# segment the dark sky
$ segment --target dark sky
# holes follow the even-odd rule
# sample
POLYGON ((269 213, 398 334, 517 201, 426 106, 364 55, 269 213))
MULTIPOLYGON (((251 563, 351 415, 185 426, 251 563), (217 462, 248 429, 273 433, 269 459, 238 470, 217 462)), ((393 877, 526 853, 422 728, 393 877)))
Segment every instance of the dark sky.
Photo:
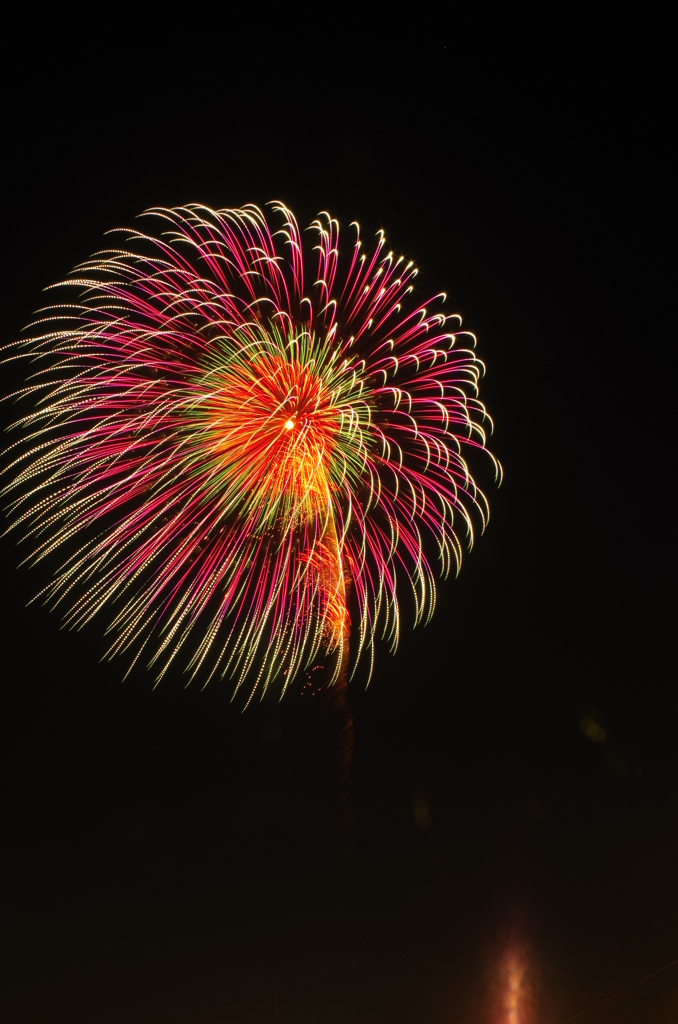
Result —
POLYGON ((185 691, 180 675, 156 688, 143 668, 122 685, 123 663, 101 666, 103 620, 78 634, 60 632, 58 617, 25 603, 41 585, 41 570, 19 570, 13 541, 2 540, 2 877, 0 1020, 13 1023, 265 1021, 267 1009, 226 1010, 277 996, 279 1024, 451 1024, 491 1022, 499 965, 507 949, 522 949, 540 1024, 555 1024, 590 1006, 576 1021, 668 1022, 676 1011, 678 966, 641 980, 678 959, 678 693, 675 671, 670 359, 676 329, 662 310, 669 284, 665 233, 668 135, 661 64, 648 59, 650 36, 531 28, 537 37, 462 32, 443 5, 383 49, 356 24, 332 46, 324 32, 286 47, 271 28, 264 53, 203 26, 198 43, 123 30, 106 45, 54 35, 18 44, 4 77, 3 343, 12 340, 42 300, 40 291, 100 246, 104 230, 129 223, 148 205, 199 201, 217 207, 282 198, 306 224, 323 208, 369 235, 383 226, 392 247, 418 262, 420 294, 444 290, 476 335, 488 372, 480 393, 497 423, 492 448, 504 464, 505 483, 497 493, 487 481, 493 519, 455 581, 441 586, 435 621, 423 631, 405 628, 396 658, 380 648, 372 685, 349 690, 355 722, 351 852, 336 827, 331 726, 293 694, 239 714, 226 684, 185 691), (582 732, 582 720, 598 723, 597 743, 582 732))

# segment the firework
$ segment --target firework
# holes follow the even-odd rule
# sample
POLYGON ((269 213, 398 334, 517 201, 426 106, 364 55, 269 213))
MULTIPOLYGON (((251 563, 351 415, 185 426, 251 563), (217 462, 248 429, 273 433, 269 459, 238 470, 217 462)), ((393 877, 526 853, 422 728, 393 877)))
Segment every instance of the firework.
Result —
POLYGON ((256 206, 214 211, 198 205, 146 211, 143 222, 154 229, 119 232, 120 247, 102 250, 54 287, 62 298, 39 312, 26 337, 4 348, 4 360, 25 359, 31 364, 26 386, 11 397, 34 403, 13 425, 3 473, 11 530, 20 531, 30 564, 53 558, 59 562, 39 597, 62 612, 66 625, 80 628, 101 611, 108 611, 109 656, 127 654, 130 669, 142 655, 160 680, 177 658, 191 678, 230 677, 252 697, 278 678, 283 690, 322 653, 334 658, 333 682, 362 659, 371 675, 377 636, 396 649, 400 626, 398 590, 408 579, 414 599, 414 624, 429 621, 435 606, 434 562, 443 578, 462 561, 461 533, 470 547, 475 522, 484 528, 489 508, 468 469, 467 458, 485 448, 489 418, 477 395, 482 366, 458 316, 444 316, 442 293, 423 306, 412 300, 415 265, 387 250, 382 231, 371 251, 364 252, 357 227, 347 255, 339 255, 339 225, 322 213, 303 238, 293 214, 282 203, 272 203, 270 220, 256 206))

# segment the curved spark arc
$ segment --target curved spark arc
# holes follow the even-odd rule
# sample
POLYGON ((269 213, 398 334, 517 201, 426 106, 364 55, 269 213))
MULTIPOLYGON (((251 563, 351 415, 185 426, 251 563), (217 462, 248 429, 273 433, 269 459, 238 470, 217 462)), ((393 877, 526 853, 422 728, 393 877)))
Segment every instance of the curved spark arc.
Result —
POLYGON ((214 211, 200 205, 146 211, 161 232, 127 231, 122 246, 97 253, 57 287, 77 287, 79 298, 40 310, 29 337, 4 348, 4 359, 28 358, 34 372, 15 398, 31 398, 36 406, 13 424, 22 436, 8 447, 4 472, 11 524, 32 547, 27 562, 61 555, 60 566, 38 596, 63 610, 65 624, 80 629, 104 608, 112 608, 110 655, 132 654, 130 669, 144 652, 159 681, 185 649, 188 679, 230 676, 238 689, 248 680, 248 701, 284 676, 283 690, 324 651, 336 654, 333 682, 347 670, 349 647, 348 592, 357 611, 353 671, 366 651, 371 669, 378 634, 394 649, 401 629, 397 578, 410 579, 416 623, 429 621, 435 606, 434 572, 425 552, 424 534, 435 538, 442 576, 461 563, 462 545, 455 528, 456 515, 473 543, 473 512, 484 529, 490 511, 466 464, 484 446, 491 421, 477 395, 483 366, 474 354, 475 337, 461 330, 460 318, 429 310, 443 295, 422 306, 410 301, 417 268, 386 250, 383 232, 369 255, 357 237, 343 274, 337 222, 325 212, 312 225, 316 246, 306 246, 294 216, 281 202, 272 204, 283 225, 274 232, 258 207, 214 211), (309 247, 318 264, 309 273, 309 247))

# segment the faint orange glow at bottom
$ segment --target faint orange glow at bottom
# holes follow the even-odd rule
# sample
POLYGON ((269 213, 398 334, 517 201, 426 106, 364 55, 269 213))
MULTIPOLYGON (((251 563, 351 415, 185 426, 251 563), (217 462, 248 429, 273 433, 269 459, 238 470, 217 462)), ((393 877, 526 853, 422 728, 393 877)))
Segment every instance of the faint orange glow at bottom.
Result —
POLYGON ((506 1024, 521 1024, 521 1009, 524 968, 519 962, 514 961, 508 964, 506 982, 506 990, 504 1000, 504 1008, 506 1016, 506 1024))
POLYGON ((502 962, 499 992, 500 996, 499 1002, 500 1008, 497 1018, 497 1024, 531 1024, 532 1018, 532 1001, 526 959, 523 953, 515 948, 507 950, 502 962))

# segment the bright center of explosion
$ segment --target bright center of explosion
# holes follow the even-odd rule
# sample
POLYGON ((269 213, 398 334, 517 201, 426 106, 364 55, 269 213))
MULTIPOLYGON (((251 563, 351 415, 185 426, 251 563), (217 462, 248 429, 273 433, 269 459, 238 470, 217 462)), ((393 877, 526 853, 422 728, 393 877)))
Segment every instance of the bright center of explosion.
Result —
POLYGON ((323 376, 318 372, 315 358, 303 360, 271 350, 272 346, 259 352, 255 358, 230 362, 216 376, 219 384, 209 404, 209 432, 211 452, 218 456, 225 482, 238 481, 241 510, 257 532, 283 536, 289 531, 299 531, 310 539, 299 559, 311 585, 323 593, 324 632, 331 647, 343 644, 348 626, 345 581, 332 502, 335 485, 332 478, 332 464, 337 461, 337 441, 342 421, 323 376))
POLYGON ((332 402, 332 396, 311 360, 307 366, 295 358, 287 359, 277 353, 263 352, 254 359, 230 364, 222 369, 220 384, 210 405, 212 450, 217 453, 229 479, 237 479, 244 504, 250 503, 255 519, 266 526, 276 522, 281 529, 300 523, 327 519, 330 491, 330 464, 336 456, 335 447, 341 418, 332 402))

